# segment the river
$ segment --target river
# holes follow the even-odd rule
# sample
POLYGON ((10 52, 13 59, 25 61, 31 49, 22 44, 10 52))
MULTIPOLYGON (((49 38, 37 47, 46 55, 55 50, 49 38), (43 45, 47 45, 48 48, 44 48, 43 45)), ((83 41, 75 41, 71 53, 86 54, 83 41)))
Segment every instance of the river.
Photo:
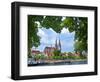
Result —
POLYGON ((50 66, 63 65, 76 65, 83 64, 87 64, 88 63, 87 60, 83 60, 85 61, 79 61, 67 62, 62 62, 50 63, 42 63, 32 64, 28 64, 28 66, 50 66))

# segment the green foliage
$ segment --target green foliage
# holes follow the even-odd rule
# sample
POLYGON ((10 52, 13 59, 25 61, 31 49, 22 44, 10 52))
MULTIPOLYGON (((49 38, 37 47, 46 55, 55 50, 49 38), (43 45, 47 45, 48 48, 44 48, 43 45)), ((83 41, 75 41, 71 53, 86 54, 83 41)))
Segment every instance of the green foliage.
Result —
POLYGON ((76 41, 74 45, 75 49, 73 49, 77 52, 78 50, 78 52, 82 52, 84 47, 85 46, 83 42, 79 41, 76 41))
POLYGON ((28 18, 28 54, 31 54, 31 49, 34 44, 35 47, 39 47, 37 46, 40 45, 40 38, 37 34, 38 30, 38 26, 36 22, 35 24, 35 21, 42 21, 42 16, 33 16, 29 15, 28 18))
POLYGON ((75 59, 75 56, 68 56, 68 59, 75 59))
POLYGON ((62 22, 63 24, 64 27, 65 25, 66 29, 67 27, 70 32, 71 32, 75 31, 75 21, 73 19, 75 18, 71 17, 66 17, 66 19, 62 22))
POLYGON ((53 56, 60 56, 61 52, 60 50, 54 50, 53 54, 55 55, 53 56))
POLYGON ((75 59, 73 60, 78 59, 85 59, 86 57, 75 56, 73 55, 74 56, 70 55, 68 56, 52 56, 52 59, 60 60, 64 59, 62 60, 67 59, 75 59))
POLYGON ((40 54, 40 59, 43 59, 41 60, 46 59, 46 56, 44 54, 40 54))
POLYGON ((31 53, 30 55, 29 53, 28 58, 32 58, 31 53))
POLYGON ((68 59, 68 56, 62 56, 63 59, 68 59))
POLYGON ((72 53, 70 52, 66 53, 69 55, 72 55, 72 53))
POLYGON ((87 59, 87 56, 85 56, 81 55, 80 58, 83 59, 87 59))
POLYGON ((62 56, 52 56, 52 59, 57 59, 55 60, 59 59, 62 59, 62 56))
POLYGON ((34 59, 37 60, 42 59, 40 60, 46 59, 46 56, 43 54, 36 54, 35 56, 34 54, 34 59))
POLYGON ((47 16, 43 19, 43 23, 42 21, 41 26, 45 27, 47 29, 51 28, 58 33, 60 33, 62 28, 61 27, 60 23, 61 25, 62 21, 61 19, 63 18, 60 16, 47 16))
POLYGON ((68 56, 68 59, 81 59, 80 56, 76 56, 72 55, 74 56, 68 56))
POLYGON ((39 16, 35 17, 37 16, 33 16, 29 15, 28 18, 28 46, 31 48, 34 44, 35 47, 39 47, 37 46, 40 45, 40 38, 37 34, 38 30, 38 26, 36 22, 35 24, 35 20, 38 21, 36 20, 40 21, 41 16, 37 17, 39 16))

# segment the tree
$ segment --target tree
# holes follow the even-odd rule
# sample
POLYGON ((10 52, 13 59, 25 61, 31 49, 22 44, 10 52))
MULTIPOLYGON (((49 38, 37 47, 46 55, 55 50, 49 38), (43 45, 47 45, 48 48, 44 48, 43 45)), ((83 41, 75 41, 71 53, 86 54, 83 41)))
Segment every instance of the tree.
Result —
POLYGON ((61 25, 62 21, 62 16, 46 16, 41 23, 41 26, 45 27, 47 29, 52 28, 55 32, 60 33, 62 29, 61 25))
POLYGON ((29 15, 28 18, 28 55, 32 54, 31 53, 31 49, 34 44, 35 47, 39 47, 37 46, 40 45, 40 38, 37 34, 38 30, 38 24, 34 21, 40 21, 41 22, 43 18, 43 16, 35 16, 29 15))
MULTIPOLYGON (((86 17, 66 17, 66 19, 62 23, 63 28, 64 26, 69 29, 68 29, 70 32, 75 32, 75 42, 76 42, 76 46, 78 44, 78 48, 76 47, 74 47, 80 50, 79 48, 81 48, 81 50, 85 50, 86 51, 87 50, 87 29, 88 29, 88 25, 87 25, 87 18, 86 17), (76 41, 78 41, 76 42, 76 41), (79 42, 77 43, 77 42, 79 42)), ((76 50, 76 49, 75 50, 76 50)))
POLYGON ((61 52, 60 50, 54 50, 53 54, 55 55, 53 56, 60 56, 61 52))
POLYGON ((83 50, 83 46, 84 46, 82 42, 80 41, 76 41, 74 45, 75 49, 74 48, 75 52, 80 52, 80 54, 83 50))

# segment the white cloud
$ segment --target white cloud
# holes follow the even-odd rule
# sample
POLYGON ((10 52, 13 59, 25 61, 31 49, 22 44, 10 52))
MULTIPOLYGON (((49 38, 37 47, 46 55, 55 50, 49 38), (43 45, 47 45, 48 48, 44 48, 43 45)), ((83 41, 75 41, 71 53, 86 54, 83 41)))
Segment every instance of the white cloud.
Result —
POLYGON ((41 37, 41 38, 40 42, 46 44, 47 43, 46 39, 47 40, 48 35, 44 32, 42 28, 38 28, 38 32, 37 35, 41 37))
POLYGON ((40 27, 40 23, 38 21, 34 22, 37 23, 38 27, 40 27))
POLYGON ((73 40, 67 41, 63 40, 62 42, 61 40, 61 45, 64 46, 69 47, 73 47, 74 43, 74 41, 73 40))
POLYGON ((41 37, 40 42, 41 44, 38 48, 38 49, 43 50, 45 46, 52 46, 50 45, 54 46, 55 45, 55 41, 57 37, 58 39, 60 37, 62 48, 63 51, 67 51, 68 48, 72 48, 71 49, 73 48, 74 40, 73 39, 75 32, 70 33, 68 30, 69 29, 63 28, 60 35, 57 33, 51 28, 48 29, 44 28, 38 28, 38 32, 37 35, 41 37))
POLYGON ((68 29, 64 28, 61 30, 61 33, 69 33, 68 29))
POLYGON ((51 35, 49 36, 56 37, 57 37, 57 33, 51 28, 49 30, 51 31, 51 35))
POLYGON ((62 21, 66 19, 66 17, 62 17, 62 21))
POLYGON ((48 29, 54 33, 56 33, 52 28, 48 29))
POLYGON ((74 49, 74 41, 61 41, 62 49, 62 53, 63 51, 65 52, 68 51, 66 52, 70 51, 73 51, 74 49))
POLYGON ((38 34, 41 38, 40 42, 47 45, 52 45, 50 44, 54 45, 55 43, 55 39, 56 41, 57 34, 52 28, 48 29, 43 28, 39 28, 38 31, 37 36, 38 34), (49 30, 49 31, 48 32, 48 30, 49 30))
POLYGON ((45 37, 46 35, 44 31, 42 29, 38 28, 38 32, 37 35, 41 37, 45 37))

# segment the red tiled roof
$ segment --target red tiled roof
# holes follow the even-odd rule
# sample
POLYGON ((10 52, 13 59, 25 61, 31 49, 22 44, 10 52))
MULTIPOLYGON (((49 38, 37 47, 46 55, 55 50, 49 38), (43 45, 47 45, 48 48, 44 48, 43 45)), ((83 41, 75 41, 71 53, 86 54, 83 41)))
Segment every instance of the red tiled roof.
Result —
POLYGON ((55 49, 55 47, 45 47, 45 49, 55 49))
POLYGON ((36 50, 32 50, 32 53, 39 53, 41 51, 36 50))

